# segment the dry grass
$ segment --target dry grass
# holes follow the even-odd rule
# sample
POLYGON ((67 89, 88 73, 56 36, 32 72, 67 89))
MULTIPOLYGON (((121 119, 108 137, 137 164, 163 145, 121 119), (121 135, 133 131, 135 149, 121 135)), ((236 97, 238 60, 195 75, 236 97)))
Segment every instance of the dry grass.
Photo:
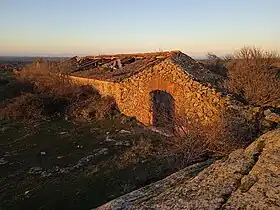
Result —
POLYGON ((8 104, 0 111, 0 115, 2 118, 9 119, 18 119, 29 120, 34 119, 32 120, 37 120, 42 118, 43 108, 43 103, 42 101, 37 95, 29 93, 23 93, 23 94, 10 100, 8 104))
POLYGON ((117 110, 116 106, 115 101, 113 98, 109 97, 103 97, 99 95, 95 95, 95 96, 82 100, 78 100, 70 105, 68 111, 69 115, 77 119, 88 119, 86 120, 102 119, 109 118, 115 114, 117 114, 117 110))
POLYGON ((37 92, 46 92, 55 96, 60 97, 73 97, 76 93, 76 89, 80 87, 71 81, 67 75, 60 72, 63 72, 62 67, 58 68, 56 63, 48 62, 42 62, 38 64, 35 63, 27 66, 20 71, 16 73, 18 81, 25 83, 31 83, 37 92))
POLYGON ((206 68, 219 75, 225 77, 227 76, 227 69, 225 65, 225 61, 216 55, 212 53, 208 52, 210 53, 207 53, 207 60, 203 62, 203 63, 206 68))
POLYGON ((200 153, 208 153, 224 155, 233 150, 239 147, 246 145, 251 140, 256 136, 254 124, 248 122, 237 113, 228 113, 226 114, 221 114, 219 119, 215 123, 204 125, 194 119, 187 119, 183 117, 175 120, 175 124, 179 125, 175 135, 176 140, 178 149, 186 150, 195 153, 196 149, 200 153))
MULTIPOLYGON (((57 64, 49 62, 42 62, 39 66, 35 64, 27 66, 20 71, 16 72, 17 83, 24 84, 32 87, 28 94, 24 94, 14 98, 11 100, 6 102, 5 106, 0 112, 0 116, 10 119, 16 119, 35 120, 43 118, 62 116, 66 115, 71 117, 88 120, 99 120, 107 117, 117 112, 115 103, 113 99, 108 97, 102 97, 97 90, 90 86, 81 86, 72 82, 67 75, 59 73, 68 70, 63 70, 62 66, 57 67, 57 64)), ((68 66, 64 66, 65 69, 68 66)))
POLYGON ((221 113, 216 119, 216 121, 210 124, 203 124, 196 119, 192 118, 187 118, 186 116, 178 117, 174 118, 175 130, 175 137, 173 141, 173 146, 177 152, 185 155, 185 160, 191 162, 196 159, 198 159, 202 156, 222 156, 227 154, 234 150, 239 148, 244 147, 249 144, 252 140, 256 138, 258 134, 255 125, 251 122, 246 120, 243 115, 236 110, 228 110, 224 113, 221 113))
POLYGON ((141 160, 146 159, 150 156, 153 155, 154 146, 152 143, 151 139, 142 137, 140 137, 139 141, 135 142, 129 150, 127 150, 120 156, 118 161, 117 164, 119 169, 122 169, 130 165, 133 165, 140 162, 141 160))
POLYGON ((244 47, 237 53, 233 55, 231 60, 228 64, 228 77, 227 88, 248 103, 259 106, 276 106, 280 104, 280 82, 278 77, 277 79, 277 73, 279 73, 279 69, 273 65, 279 61, 279 56, 274 52, 265 51, 261 49, 253 47, 244 47))
POLYGON ((231 117, 231 120, 227 117, 223 116, 219 121, 213 124, 207 125, 203 125, 195 120, 188 119, 187 121, 183 118, 175 120, 180 124, 179 128, 175 133, 175 137, 170 141, 168 146, 169 150, 168 149, 169 154, 176 154, 176 156, 181 157, 177 161, 174 167, 179 168, 183 168, 190 164, 197 162, 202 161, 209 158, 221 157, 228 154, 235 149, 242 148, 248 145, 255 137, 255 129, 253 125, 247 122, 243 119, 239 117, 231 117))
POLYGON ((235 149, 246 147, 256 136, 256 130, 253 124, 246 121, 237 111, 230 113, 221 115, 219 120, 212 124, 204 125, 195 119, 191 119, 184 116, 174 119, 174 136, 170 137, 166 137, 162 136, 159 141, 154 137, 143 138, 135 142, 132 147, 121 155, 119 159, 118 167, 121 168, 134 164, 146 159, 151 156, 156 157, 165 157, 176 158, 171 161, 170 168, 179 169, 183 168, 193 163, 205 160, 209 158, 220 157, 228 154, 235 149))

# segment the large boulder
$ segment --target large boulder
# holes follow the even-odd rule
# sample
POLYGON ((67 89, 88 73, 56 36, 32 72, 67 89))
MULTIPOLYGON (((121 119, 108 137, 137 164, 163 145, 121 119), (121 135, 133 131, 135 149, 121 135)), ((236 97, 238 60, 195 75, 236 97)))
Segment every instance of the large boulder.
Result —
POLYGON ((116 199, 98 208, 99 210, 120 209, 280 209, 280 129, 266 133, 245 149, 236 150, 226 157, 211 164, 210 159, 209 161, 191 166, 168 177, 158 182, 154 183, 116 199))

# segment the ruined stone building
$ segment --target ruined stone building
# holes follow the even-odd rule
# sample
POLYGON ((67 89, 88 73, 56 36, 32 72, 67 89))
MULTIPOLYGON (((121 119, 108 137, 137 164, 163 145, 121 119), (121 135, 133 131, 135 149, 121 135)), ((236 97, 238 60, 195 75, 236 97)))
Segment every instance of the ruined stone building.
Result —
POLYGON ((216 89, 214 85, 219 76, 212 72, 206 69, 196 61, 180 51, 138 54, 103 56, 89 56, 81 58, 75 57, 71 59, 72 64, 71 78, 78 83, 92 85, 99 90, 101 94, 108 95, 114 97, 118 107, 123 114, 130 116, 134 116, 139 121, 146 125, 151 125, 159 127, 173 126, 176 119, 183 117, 186 119, 195 119, 203 124, 213 123, 220 118, 221 114, 227 110, 229 106, 229 98, 223 95, 216 89))

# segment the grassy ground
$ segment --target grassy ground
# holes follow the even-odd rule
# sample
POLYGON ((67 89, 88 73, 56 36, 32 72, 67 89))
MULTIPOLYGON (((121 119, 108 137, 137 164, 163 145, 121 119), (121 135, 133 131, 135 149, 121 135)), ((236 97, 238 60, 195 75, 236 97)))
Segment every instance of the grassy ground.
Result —
POLYGON ((224 124, 218 124, 211 127, 201 127, 199 123, 191 123, 186 134, 182 133, 174 137, 167 137, 151 131, 132 118, 127 117, 120 113, 112 98, 103 96, 92 87, 81 87, 72 83, 65 77, 57 78, 56 74, 51 73, 50 68, 40 69, 32 68, 17 72, 17 81, 10 70, 0 71, 0 209, 90 209, 96 207, 124 194, 161 179, 193 163, 225 155, 232 150, 246 145, 251 136, 251 132, 244 134, 240 131, 246 132, 250 130, 250 126, 243 127, 237 123, 228 130, 224 130, 224 124))
MULTIPOLYGON (((91 209, 121 195, 160 179, 192 163, 211 157, 223 156, 234 149, 247 145, 255 135, 254 127, 250 124, 243 124, 236 120, 227 130, 223 130, 225 124, 218 124, 208 129, 202 128, 195 124, 188 128, 189 133, 181 138, 164 137, 148 130, 139 124, 121 116, 106 118, 112 107, 109 99, 101 103, 105 98, 91 91, 75 91, 80 89, 65 82, 66 86, 61 86, 62 82, 54 74, 50 74, 49 67, 39 73, 35 67, 25 79, 33 80, 31 88, 29 82, 17 86, 11 70, 6 69, 0 71, 0 114, 8 100, 21 95, 21 90, 30 94, 25 97, 18 97, 5 113, 16 114, 14 120, 0 119, 0 209, 91 209), (75 121, 65 117, 68 113, 60 111, 58 115, 47 116, 36 111, 60 105, 65 108, 61 100, 67 98, 68 108, 75 104, 78 111, 82 110, 86 113, 101 113, 104 119, 93 120, 89 122, 77 122, 81 113, 74 115, 75 121), (25 121, 19 119, 21 115, 26 110, 30 111, 25 116, 25 121), (35 83, 41 84, 41 89, 34 89, 35 83), (39 104, 24 103, 36 99, 39 104), (37 116, 33 119, 28 120, 30 116, 37 116), (86 100, 81 99, 84 94, 86 100), (50 77, 41 77, 48 74, 50 77)), ((261 87, 261 94, 254 94, 257 88, 247 93, 258 97, 256 101, 263 102, 264 96, 273 96, 276 102, 280 101, 278 88, 272 88, 274 94, 267 94, 268 87, 254 84, 248 86, 253 87, 261 87)), ((229 76, 233 81, 239 80, 240 74, 229 76)), ((251 81, 267 81, 261 77, 257 77, 261 79, 251 81)), ((252 78, 251 69, 246 69, 252 78)), ((247 84, 245 80, 241 85, 247 84)), ((47 109, 51 113, 52 109, 47 109)))
MULTIPOLYGON (((162 142, 168 142, 168 138, 163 137, 151 132, 136 124, 135 125, 120 123, 119 119, 111 120, 103 120, 90 123, 69 121, 61 118, 54 118, 50 120, 38 120, 30 122, 18 120, 0 120, 0 209, 89 209, 100 205, 114 198, 162 178, 178 169, 174 166, 175 157, 157 153, 159 146, 165 147, 162 142)), ((1 81, 8 80, 2 83, 0 89, 0 98, 1 102, 13 97, 17 91, 11 86, 13 78, 10 71, 1 72, 1 81)))
POLYGON ((136 144, 139 139, 149 139, 153 138, 156 144, 156 136, 152 136, 144 133, 132 134, 125 134, 119 133, 120 128, 113 127, 105 129, 103 124, 95 125, 76 124, 63 120, 54 120, 49 122, 43 122, 31 125, 24 125, 19 122, 13 122, 1 121, 1 128, 0 142, 1 176, 0 182, 1 186, 1 200, 2 208, 7 209, 16 209, 20 208, 29 209, 87 209, 91 207, 97 206, 113 198, 158 179, 168 174, 168 162, 163 159, 158 162, 159 157, 155 157, 140 158, 138 162, 126 165, 119 160, 119 157, 136 144))

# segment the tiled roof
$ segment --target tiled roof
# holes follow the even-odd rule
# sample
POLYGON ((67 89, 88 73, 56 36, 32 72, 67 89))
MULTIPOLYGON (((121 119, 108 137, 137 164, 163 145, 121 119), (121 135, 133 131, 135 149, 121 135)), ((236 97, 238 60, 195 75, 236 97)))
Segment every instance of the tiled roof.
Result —
POLYGON ((73 57, 71 60, 72 63, 71 72, 72 75, 108 81, 117 82, 134 75, 148 68, 158 64, 168 58, 170 58, 173 63, 177 65, 187 74, 192 76, 195 80, 208 83, 211 83, 219 76, 210 71, 202 66, 201 64, 185 54, 179 51, 169 51, 167 52, 146 53, 130 54, 107 55, 93 56, 88 56, 80 58, 78 57, 73 57))
POLYGON ((169 52, 146 53, 130 54, 107 55, 95 56, 88 56, 81 58, 75 57, 71 59, 72 62, 76 62, 76 66, 70 71, 73 75, 80 76, 102 80, 113 81, 119 81, 123 79, 134 75, 149 67, 153 66, 161 62, 175 53, 178 53, 178 51, 171 51, 169 52))

